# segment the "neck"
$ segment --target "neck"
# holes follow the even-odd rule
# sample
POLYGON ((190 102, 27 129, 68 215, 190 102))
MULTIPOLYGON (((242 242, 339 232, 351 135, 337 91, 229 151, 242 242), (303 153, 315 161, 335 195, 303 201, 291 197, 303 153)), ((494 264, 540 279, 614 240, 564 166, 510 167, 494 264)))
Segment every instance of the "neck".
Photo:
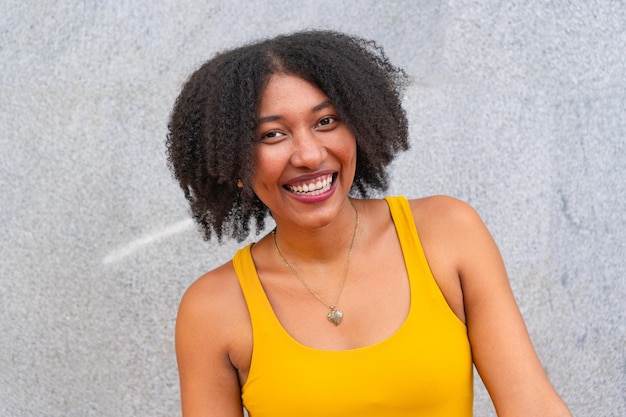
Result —
POLYGON ((344 260, 353 238, 356 224, 357 210, 348 199, 339 212, 329 223, 319 227, 308 227, 282 222, 277 218, 276 239, 282 253, 289 259, 297 262, 306 263, 328 262, 334 260, 344 260))

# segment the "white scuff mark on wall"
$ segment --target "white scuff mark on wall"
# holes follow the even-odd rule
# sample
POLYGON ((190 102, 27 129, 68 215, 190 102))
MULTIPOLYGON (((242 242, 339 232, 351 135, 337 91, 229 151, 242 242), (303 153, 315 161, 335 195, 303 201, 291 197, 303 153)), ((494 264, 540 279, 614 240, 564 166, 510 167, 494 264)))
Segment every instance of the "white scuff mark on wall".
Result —
POLYGON ((168 237, 182 232, 193 226, 193 219, 186 219, 170 225, 159 231, 138 238, 114 250, 104 257, 102 261, 103 264, 108 264, 116 262, 130 255, 143 247, 168 237))

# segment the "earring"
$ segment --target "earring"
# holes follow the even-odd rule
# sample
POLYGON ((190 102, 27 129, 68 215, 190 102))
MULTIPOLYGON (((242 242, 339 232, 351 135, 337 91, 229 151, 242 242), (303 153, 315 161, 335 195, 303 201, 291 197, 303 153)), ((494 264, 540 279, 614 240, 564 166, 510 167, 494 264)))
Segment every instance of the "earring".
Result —
POLYGON ((244 184, 242 180, 240 179, 238 179, 236 184, 237 188, 242 189, 244 186, 244 184))

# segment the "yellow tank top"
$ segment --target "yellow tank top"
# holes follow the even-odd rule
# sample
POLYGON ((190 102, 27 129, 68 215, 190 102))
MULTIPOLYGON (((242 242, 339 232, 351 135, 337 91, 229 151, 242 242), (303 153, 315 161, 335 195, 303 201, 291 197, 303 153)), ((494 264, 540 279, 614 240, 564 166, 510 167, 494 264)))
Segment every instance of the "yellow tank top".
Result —
POLYGON ((274 314, 257 275, 249 246, 239 250, 232 260, 251 315, 253 337, 253 351, 249 376, 242 389, 242 402, 251 417, 331 417, 335 416, 384 417, 420 416, 427 417, 459 417, 472 416, 473 391, 472 356, 465 326, 450 309, 432 275, 418 237, 408 202, 404 197, 388 197, 387 200, 401 245, 410 283, 410 310, 403 324, 392 336, 371 346, 347 350, 331 351, 314 349, 298 343, 282 327, 274 314))

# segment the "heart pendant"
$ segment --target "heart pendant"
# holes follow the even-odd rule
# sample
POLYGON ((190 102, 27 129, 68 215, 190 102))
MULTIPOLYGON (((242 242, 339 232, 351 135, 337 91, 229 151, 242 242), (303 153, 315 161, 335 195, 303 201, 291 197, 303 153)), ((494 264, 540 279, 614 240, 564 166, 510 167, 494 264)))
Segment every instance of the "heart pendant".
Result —
POLYGON ((341 310, 333 309, 327 315, 327 319, 336 326, 340 324, 342 320, 343 314, 341 310))

